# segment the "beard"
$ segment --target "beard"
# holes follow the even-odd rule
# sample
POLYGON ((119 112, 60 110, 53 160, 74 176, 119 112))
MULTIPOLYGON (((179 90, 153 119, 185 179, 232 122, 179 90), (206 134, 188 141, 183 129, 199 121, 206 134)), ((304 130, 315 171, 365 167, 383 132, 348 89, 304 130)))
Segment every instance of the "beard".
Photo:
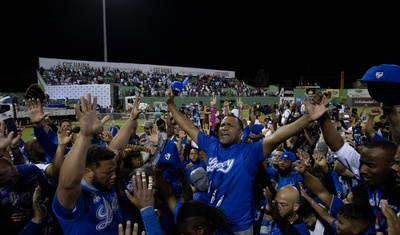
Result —
POLYGON ((97 189, 101 191, 107 191, 109 188, 98 180, 96 176, 94 176, 90 183, 93 186, 97 189))

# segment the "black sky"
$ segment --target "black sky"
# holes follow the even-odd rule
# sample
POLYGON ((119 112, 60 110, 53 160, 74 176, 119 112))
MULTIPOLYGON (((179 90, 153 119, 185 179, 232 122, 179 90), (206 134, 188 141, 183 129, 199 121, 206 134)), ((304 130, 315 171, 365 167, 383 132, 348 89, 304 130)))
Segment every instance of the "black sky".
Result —
MULTIPOLYGON (((269 73, 271 82, 277 82, 287 79, 298 81, 303 76, 311 82, 317 82, 330 86, 339 86, 340 71, 345 71, 345 78, 352 79, 360 78, 372 66, 385 63, 400 64, 400 3, 387 2, 354 4, 350 5, 349 1, 343 1, 312 3, 308 1, 299 1, 293 2, 279 1, 254 3, 247 1, 238 2, 198 1, 150 1, 106 0, 108 54, 107 61, 115 62, 165 65, 230 70, 236 71, 236 78, 253 77, 260 68, 269 73)), ((83 1, 79 0, 59 1, 42 0, 35 3, 24 1, 12 4, 12 8, 3 10, 8 16, 4 18, 4 35, 10 35, 4 48, 13 51, 6 53, 12 62, 6 65, 10 69, 17 63, 16 70, 29 70, 37 67, 37 57, 44 57, 81 60, 104 61, 103 40, 103 12, 101 0, 83 1)))

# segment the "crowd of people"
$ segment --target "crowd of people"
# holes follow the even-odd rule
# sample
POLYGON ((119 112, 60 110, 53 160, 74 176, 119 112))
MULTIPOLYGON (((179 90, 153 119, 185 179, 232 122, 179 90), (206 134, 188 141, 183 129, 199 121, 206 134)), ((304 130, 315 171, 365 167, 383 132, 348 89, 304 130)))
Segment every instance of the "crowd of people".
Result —
MULTIPOLYGON (((178 74, 155 72, 146 72, 136 69, 123 69, 106 67, 102 68, 84 67, 69 67, 57 65, 50 68, 46 73, 42 70, 46 84, 51 85, 68 85, 91 84, 119 84, 123 86, 136 87, 136 89, 128 90, 124 91, 123 96, 131 96, 138 92, 145 96, 166 96, 170 85, 173 81, 184 80, 186 77, 178 74)), ((243 97, 254 96, 265 96, 268 94, 262 89, 249 86, 245 82, 235 78, 227 78, 214 75, 203 74, 189 79, 190 81, 185 87, 181 94, 184 96, 210 96, 214 95, 221 96, 239 96, 243 97)))
POLYGON ((84 93, 75 107, 79 122, 75 127, 70 120, 62 120, 58 126, 52 124, 39 100, 29 99, 29 118, 34 130, 34 138, 26 141, 6 129, 4 122, 0 124, 0 223, 3 234, 73 234, 94 233, 127 235, 146 234, 191 234, 282 235, 376 234, 391 235, 400 234, 400 186, 399 113, 396 105, 383 102, 380 108, 372 108, 366 113, 344 107, 339 110, 331 105, 333 98, 330 93, 319 92, 297 105, 287 104, 262 106, 255 104, 250 107, 248 117, 243 114, 244 105, 239 97, 234 106, 226 99, 221 110, 216 109, 217 97, 212 95, 208 104, 179 107, 174 104, 174 94, 170 89, 166 97, 168 111, 153 121, 145 121, 143 133, 137 133, 140 97, 138 93, 128 119, 122 126, 109 124, 110 116, 101 117, 96 110, 97 98, 84 93), (259 120, 261 112, 269 113, 263 120, 259 120))

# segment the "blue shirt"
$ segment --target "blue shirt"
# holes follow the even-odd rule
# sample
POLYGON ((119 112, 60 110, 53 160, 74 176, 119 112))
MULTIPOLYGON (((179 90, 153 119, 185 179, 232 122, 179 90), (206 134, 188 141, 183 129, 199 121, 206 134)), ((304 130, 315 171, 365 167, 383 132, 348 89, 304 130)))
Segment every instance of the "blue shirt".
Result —
POLYGON ((198 147, 205 152, 207 156, 207 178, 209 183, 208 194, 208 204, 222 209, 227 216, 235 224, 230 228, 234 231, 242 231, 247 229, 254 223, 254 212, 253 182, 258 170, 258 166, 264 159, 262 143, 261 141, 246 144, 242 142, 230 146, 226 148, 222 147, 216 137, 206 135, 202 132, 198 132, 198 147))
POLYGON ((132 220, 130 215, 120 207, 115 188, 113 188, 107 191, 100 191, 95 188, 82 179, 82 190, 74 209, 70 211, 65 210, 60 204, 56 194, 55 194, 52 206, 54 212, 59 222, 64 234, 107 234, 114 235, 118 233, 118 224, 120 223, 125 224, 126 219, 132 220))

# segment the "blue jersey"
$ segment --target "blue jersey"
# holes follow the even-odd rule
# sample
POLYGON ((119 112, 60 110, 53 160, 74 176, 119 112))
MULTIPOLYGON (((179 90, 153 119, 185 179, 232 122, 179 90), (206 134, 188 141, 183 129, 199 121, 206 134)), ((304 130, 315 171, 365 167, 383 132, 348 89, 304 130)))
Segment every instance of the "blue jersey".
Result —
POLYGON ((132 221, 129 214, 122 209, 119 204, 115 187, 107 191, 100 191, 95 188, 82 179, 82 191, 76 204, 74 209, 70 211, 65 210, 60 204, 56 194, 52 203, 53 210, 59 222, 64 234, 99 234, 97 233, 114 235, 118 233, 118 224, 120 223, 125 224, 125 221, 129 219, 132 221))
POLYGON ((253 182, 258 170, 258 166, 264 159, 262 141, 246 144, 242 142, 238 143, 226 148, 222 147, 216 137, 206 135, 200 131, 198 134, 198 147, 205 152, 207 156, 207 178, 209 183, 208 194, 208 204, 222 209, 222 210, 234 224, 231 229, 234 231, 242 231, 248 229, 254 221, 254 212, 253 182))
POLYGON ((278 190, 282 187, 287 185, 291 185, 296 187, 299 191, 300 193, 300 189, 299 182, 301 182, 304 186, 304 182, 302 176, 294 169, 292 169, 292 173, 287 177, 286 178, 282 177, 278 174, 277 189, 278 190))
POLYGON ((32 199, 36 186, 40 185, 42 192, 42 198, 51 198, 54 193, 54 190, 45 177, 42 171, 35 164, 24 164, 15 166, 18 172, 17 182, 12 184, 5 184, 0 187, 0 225, 2 234, 15 234, 22 230, 32 217, 33 213, 32 204, 32 199), (23 223, 19 224, 11 222, 11 214, 15 212, 25 212, 30 214, 23 223))

